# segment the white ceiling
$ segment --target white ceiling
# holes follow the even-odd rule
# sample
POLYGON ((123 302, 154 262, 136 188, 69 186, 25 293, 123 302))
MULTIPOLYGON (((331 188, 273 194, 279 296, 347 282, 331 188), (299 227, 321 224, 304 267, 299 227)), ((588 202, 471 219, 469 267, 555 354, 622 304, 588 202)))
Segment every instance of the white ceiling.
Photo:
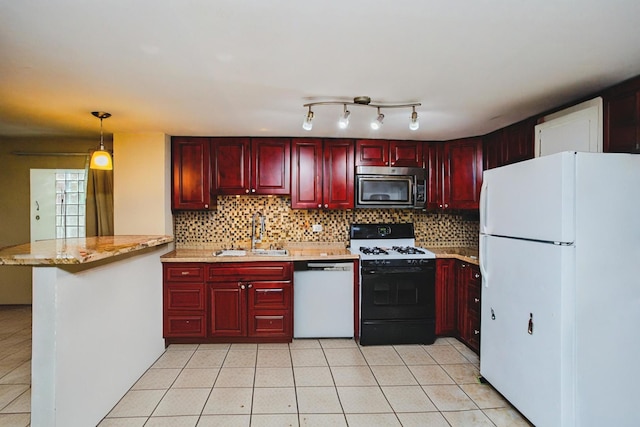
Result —
POLYGON ((640 0, 225 0, 0 0, 0 135, 98 135, 100 122, 89 113, 98 109, 114 115, 104 122, 105 132, 161 132, 171 135, 315 136, 434 140, 480 135, 592 93, 640 73, 640 0), (300 128, 306 112, 303 103, 332 99, 349 100, 363 94, 380 103, 419 102, 420 130, 408 131, 409 109, 383 110, 386 125, 375 134, 367 125, 375 109, 353 106, 350 128, 341 132, 335 125, 342 106, 316 106, 313 131, 307 132, 300 128))

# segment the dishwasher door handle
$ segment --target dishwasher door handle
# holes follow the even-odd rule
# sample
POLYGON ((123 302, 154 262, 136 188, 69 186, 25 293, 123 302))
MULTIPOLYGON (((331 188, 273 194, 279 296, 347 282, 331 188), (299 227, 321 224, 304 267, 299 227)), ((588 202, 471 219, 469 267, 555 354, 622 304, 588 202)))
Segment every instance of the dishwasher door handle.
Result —
POLYGON ((307 265, 307 270, 310 271, 353 271, 353 263, 320 263, 308 262, 307 265))

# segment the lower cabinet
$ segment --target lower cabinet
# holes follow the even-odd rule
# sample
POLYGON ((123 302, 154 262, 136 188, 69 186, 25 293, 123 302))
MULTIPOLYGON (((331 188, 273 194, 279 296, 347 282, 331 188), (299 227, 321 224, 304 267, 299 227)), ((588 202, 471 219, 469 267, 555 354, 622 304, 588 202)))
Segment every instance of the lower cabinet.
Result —
POLYGON ((214 342, 218 341, 249 342, 290 342, 293 336, 292 305, 292 262, 235 262, 210 264, 188 263, 177 265, 168 263, 164 265, 165 276, 164 289, 165 299, 164 310, 164 336, 170 342, 214 342), (198 283, 183 281, 174 282, 167 279, 169 271, 181 268, 184 270, 188 265, 201 267, 202 280, 198 283), (191 294, 196 287, 200 304, 195 304, 196 296, 191 294))
POLYGON ((163 336, 168 337, 197 337, 204 338, 206 334, 205 307, 206 303, 204 279, 204 266, 192 263, 163 264, 163 336))
POLYGON ((481 278, 479 266, 451 258, 438 258, 436 262, 436 335, 441 336, 455 336, 479 354, 480 338, 480 316, 481 278))
POLYGON ((457 320, 458 338, 475 351, 479 353, 480 337, 480 305, 481 277, 479 267, 475 265, 460 261, 457 261, 458 268, 457 269, 456 285, 457 297, 457 320))

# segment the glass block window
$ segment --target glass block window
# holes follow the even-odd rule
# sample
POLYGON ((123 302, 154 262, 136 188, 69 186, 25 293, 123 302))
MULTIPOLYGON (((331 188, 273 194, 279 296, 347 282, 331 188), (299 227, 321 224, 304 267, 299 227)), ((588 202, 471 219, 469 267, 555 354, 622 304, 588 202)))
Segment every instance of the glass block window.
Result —
POLYGON ((85 221, 86 205, 86 179, 85 170, 57 170, 56 175, 56 238, 65 238, 86 237, 86 225, 85 221))

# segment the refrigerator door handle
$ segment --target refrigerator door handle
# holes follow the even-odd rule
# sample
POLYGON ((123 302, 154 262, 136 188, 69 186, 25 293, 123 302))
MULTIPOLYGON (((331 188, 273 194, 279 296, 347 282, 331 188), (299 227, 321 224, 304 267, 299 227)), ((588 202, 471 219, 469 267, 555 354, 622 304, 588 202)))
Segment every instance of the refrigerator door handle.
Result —
POLYGON ((527 328, 528 334, 532 335, 533 333, 533 316, 531 312, 528 324, 528 330, 527 328))
POLYGON ((485 265, 486 259, 486 248, 487 236, 480 234, 479 240, 479 265, 482 278, 482 282, 484 287, 488 287, 488 276, 485 265))
POLYGON ((480 211, 480 233, 486 233, 486 221, 487 213, 488 193, 489 189, 487 180, 484 180, 481 185, 480 200, 479 213, 480 211))

